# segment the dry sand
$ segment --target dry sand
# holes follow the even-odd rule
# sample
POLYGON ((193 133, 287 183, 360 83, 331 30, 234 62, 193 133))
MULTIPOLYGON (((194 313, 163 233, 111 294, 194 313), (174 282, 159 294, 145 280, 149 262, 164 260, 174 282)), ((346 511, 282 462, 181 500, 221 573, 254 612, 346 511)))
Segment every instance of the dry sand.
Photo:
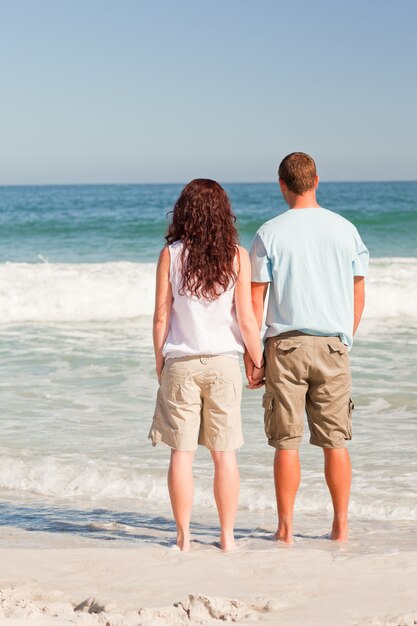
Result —
POLYGON ((0 623, 8 626, 41 625, 166 626, 180 626, 193 624, 212 625, 233 622, 249 625, 318 626, 408 626, 417 624, 417 551, 399 552, 394 549, 386 554, 355 554, 346 547, 323 541, 307 543, 288 547, 265 540, 249 540, 234 552, 224 554, 211 544, 197 544, 188 555, 159 545, 131 545, 43 533, 32 533, 2 528, 0 535, 0 623))

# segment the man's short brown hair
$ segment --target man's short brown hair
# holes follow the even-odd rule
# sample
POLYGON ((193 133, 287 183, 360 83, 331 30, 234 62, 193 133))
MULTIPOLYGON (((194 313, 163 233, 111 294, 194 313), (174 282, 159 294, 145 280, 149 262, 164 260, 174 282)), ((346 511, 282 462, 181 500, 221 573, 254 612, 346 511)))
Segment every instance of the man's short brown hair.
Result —
POLYGON ((286 185, 289 190, 298 195, 300 195, 310 190, 314 187, 317 174, 315 162, 312 157, 305 153, 301 152, 295 152, 286 156, 279 165, 278 173, 279 177, 286 185))

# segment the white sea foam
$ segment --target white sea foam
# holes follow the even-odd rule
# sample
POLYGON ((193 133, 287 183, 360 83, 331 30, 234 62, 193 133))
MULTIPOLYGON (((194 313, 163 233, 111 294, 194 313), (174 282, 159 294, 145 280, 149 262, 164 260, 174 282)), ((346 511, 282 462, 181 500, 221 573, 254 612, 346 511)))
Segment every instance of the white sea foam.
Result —
MULTIPOLYGON (((48 264, 6 263, 0 265, 0 321, 4 323, 33 321, 44 322, 92 321, 126 319, 151 315, 153 310, 155 279, 155 263, 112 262, 100 264, 48 264)), ((368 278, 365 318, 378 319, 404 317, 417 318, 417 258, 381 258, 372 261, 368 278)))
MULTIPOLYGON (((53 498, 54 504, 108 506, 118 509, 118 505, 144 509, 168 503, 165 471, 150 471, 121 464, 107 463, 102 460, 88 460, 75 454, 73 460, 53 456, 28 458, 24 456, 17 458, 4 454, 0 460, 0 488, 2 499, 22 500, 33 497, 39 502, 39 497, 53 498)), ((382 497, 382 487, 371 494, 370 489, 353 491, 350 508, 351 516, 357 519, 417 521, 417 503, 405 494, 403 498, 382 497)), ((239 505, 241 510, 252 512, 274 511, 276 507, 272 483, 260 479, 249 482, 242 481, 239 505)), ((297 498, 297 510, 305 514, 330 514, 331 504, 327 493, 316 486, 302 491, 297 498)), ((215 507, 211 485, 211 475, 199 475, 196 484, 194 503, 199 510, 214 511, 215 507)))
POLYGON ((59 322, 127 319, 152 314, 154 297, 154 287, 155 263, 112 262, 100 264, 47 264, 8 263, 0 265, 0 319, 3 323, 33 321, 59 322))

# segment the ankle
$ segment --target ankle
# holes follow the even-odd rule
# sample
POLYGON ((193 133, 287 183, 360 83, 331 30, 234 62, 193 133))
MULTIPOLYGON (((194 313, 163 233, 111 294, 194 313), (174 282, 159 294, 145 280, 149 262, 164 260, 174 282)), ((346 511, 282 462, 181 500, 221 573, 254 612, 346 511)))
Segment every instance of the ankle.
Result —
POLYGON ((333 540, 340 541, 344 542, 348 540, 348 523, 347 514, 338 515, 334 518, 332 527, 331 538, 333 540))
POLYGON ((189 530, 178 530, 177 533, 176 543, 180 549, 180 550, 185 551, 189 550, 190 546, 190 534, 189 530))
POLYGON ((220 546, 222 550, 226 551, 234 548, 235 546, 235 542, 234 533, 233 529, 223 530, 222 528, 220 538, 220 546))
POLYGON ((281 541, 285 543, 293 543, 292 532, 292 519, 288 518, 282 519, 282 517, 279 521, 278 528, 275 534, 275 538, 277 541, 281 541))

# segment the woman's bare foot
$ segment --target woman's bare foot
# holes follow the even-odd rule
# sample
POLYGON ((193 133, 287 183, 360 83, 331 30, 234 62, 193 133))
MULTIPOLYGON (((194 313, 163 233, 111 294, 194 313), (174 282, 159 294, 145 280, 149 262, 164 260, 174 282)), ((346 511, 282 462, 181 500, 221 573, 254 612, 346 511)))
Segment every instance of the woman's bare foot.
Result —
POLYGON ((177 535, 176 545, 177 545, 179 549, 183 552, 188 552, 190 549, 190 536, 189 534, 185 535, 184 533, 178 532, 177 535))
POLYGON ((236 549, 236 543, 234 537, 233 532, 229 532, 231 533, 221 533, 220 543, 220 547, 222 551, 230 551, 236 549))

